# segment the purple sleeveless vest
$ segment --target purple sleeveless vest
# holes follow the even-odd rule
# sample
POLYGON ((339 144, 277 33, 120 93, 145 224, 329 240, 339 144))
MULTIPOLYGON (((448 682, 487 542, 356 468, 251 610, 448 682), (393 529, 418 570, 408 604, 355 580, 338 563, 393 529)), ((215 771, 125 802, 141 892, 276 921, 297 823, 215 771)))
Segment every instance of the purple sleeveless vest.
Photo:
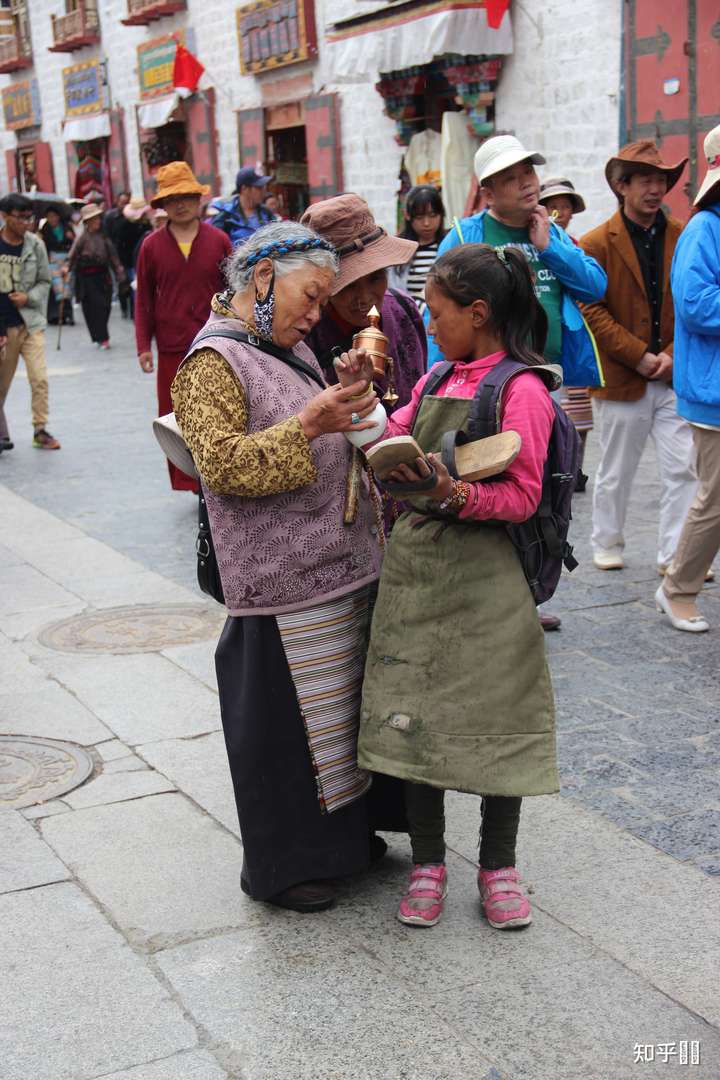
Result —
MULTIPOLYGON (((351 526, 343 523, 346 483, 352 449, 343 433, 316 437, 310 445, 318 475, 315 483, 280 494, 256 498, 230 495, 215 495, 203 486, 226 605, 231 615, 267 615, 287 613, 344 595, 378 579, 382 556, 367 478, 363 478, 356 520, 351 526)), ((244 388, 248 409, 248 434, 256 433, 298 414, 306 403, 320 391, 317 385, 282 361, 248 344, 221 337, 204 339, 201 348, 211 348, 223 356, 244 388)), ((205 328, 245 329, 240 322, 212 314, 205 328)), ((315 356, 302 344, 293 351, 320 373, 315 356)))

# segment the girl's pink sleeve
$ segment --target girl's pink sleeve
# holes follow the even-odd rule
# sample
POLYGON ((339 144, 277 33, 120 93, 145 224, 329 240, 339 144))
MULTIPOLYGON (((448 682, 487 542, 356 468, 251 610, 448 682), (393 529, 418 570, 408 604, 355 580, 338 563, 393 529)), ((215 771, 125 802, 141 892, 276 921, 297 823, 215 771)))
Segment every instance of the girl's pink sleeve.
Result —
POLYGON ((554 416, 554 406, 548 390, 538 376, 524 373, 513 379, 507 389, 503 411, 502 430, 515 430, 522 438, 522 447, 518 456, 497 481, 470 484, 472 494, 458 516, 462 519, 483 520, 497 520, 516 523, 524 522, 536 512, 541 497, 543 472, 554 416))
POLYGON ((413 389, 409 403, 397 410, 390 416, 384 433, 379 442, 390 437, 411 434, 414 421, 419 405, 422 389, 430 374, 426 373, 418 381, 413 389))

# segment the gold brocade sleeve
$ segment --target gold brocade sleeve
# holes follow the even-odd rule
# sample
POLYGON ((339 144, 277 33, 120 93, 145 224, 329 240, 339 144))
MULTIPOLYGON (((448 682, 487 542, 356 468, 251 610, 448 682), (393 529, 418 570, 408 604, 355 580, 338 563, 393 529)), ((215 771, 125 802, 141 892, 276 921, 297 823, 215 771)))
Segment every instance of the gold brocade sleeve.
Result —
POLYGON ((310 444, 298 419, 294 417, 254 434, 246 435, 248 414, 245 390, 223 357, 212 348, 197 351, 181 368, 172 385, 172 399, 177 420, 203 481, 214 494, 259 497, 282 493, 315 482, 317 475, 310 444))

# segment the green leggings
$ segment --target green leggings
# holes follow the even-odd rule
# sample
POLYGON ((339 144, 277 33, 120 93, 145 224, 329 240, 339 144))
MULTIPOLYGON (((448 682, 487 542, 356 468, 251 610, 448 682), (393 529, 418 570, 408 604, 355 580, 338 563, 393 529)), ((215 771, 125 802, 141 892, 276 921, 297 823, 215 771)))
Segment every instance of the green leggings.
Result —
MULTIPOLYGON (((444 790, 406 781, 405 796, 413 861, 420 864, 445 862, 445 843, 444 790)), ((522 799, 518 797, 486 796, 482 798, 479 852, 479 862, 483 869, 493 870, 515 865, 515 851, 522 799)))

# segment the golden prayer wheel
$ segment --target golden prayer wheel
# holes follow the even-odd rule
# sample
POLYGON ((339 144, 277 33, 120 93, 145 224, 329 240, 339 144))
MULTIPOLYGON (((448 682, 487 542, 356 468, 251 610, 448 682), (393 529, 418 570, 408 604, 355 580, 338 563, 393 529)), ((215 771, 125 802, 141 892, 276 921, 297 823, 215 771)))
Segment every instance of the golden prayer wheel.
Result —
POLYGON ((380 314, 374 305, 368 313, 369 326, 356 333, 353 339, 353 348, 357 350, 363 349, 370 355, 373 365, 373 374, 375 378, 383 379, 387 376, 387 390, 382 400, 392 405, 399 399, 394 386, 393 358, 388 355, 389 338, 379 329, 380 319, 380 314))

